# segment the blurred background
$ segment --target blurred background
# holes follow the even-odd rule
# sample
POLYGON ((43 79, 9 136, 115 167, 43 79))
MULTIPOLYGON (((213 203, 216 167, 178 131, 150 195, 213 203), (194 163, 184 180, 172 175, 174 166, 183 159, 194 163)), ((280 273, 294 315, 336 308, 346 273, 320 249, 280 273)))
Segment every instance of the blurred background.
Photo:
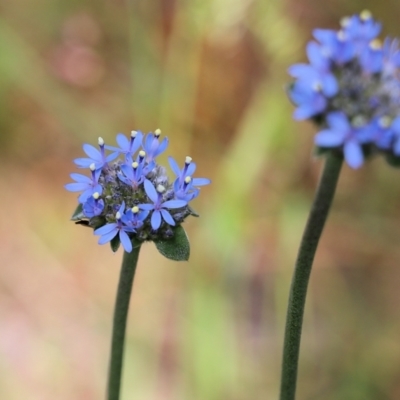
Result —
MULTIPOLYGON (((314 128, 309 122, 295 123, 291 118, 293 109, 285 95, 288 65, 305 59, 305 46, 314 27, 338 28, 339 19, 368 7, 384 26, 384 35, 400 36, 398 20, 400 4, 394 1, 316 1, 236 0, 80 1, 21 0, 0 3, 0 151, 1 162, 0 275, 0 398, 10 400, 96 400, 104 397, 114 301, 122 253, 113 254, 108 246, 99 246, 91 231, 68 221, 76 205, 76 196, 63 188, 71 172, 78 172, 71 160, 83 156, 82 143, 96 144, 99 136, 114 145, 116 133, 160 128, 171 141, 166 153, 181 161, 190 154, 198 165, 197 176, 213 179, 193 205, 202 217, 184 222, 192 245, 190 262, 178 263, 164 259, 151 243, 143 246, 133 290, 128 327, 122 399, 161 400, 277 400, 285 315, 293 264, 322 164, 311 156, 314 128)), ((298 399, 363 399, 400 399, 400 171, 389 167, 380 159, 373 159, 358 171, 343 168, 334 205, 317 254, 308 294, 299 370, 298 399)))

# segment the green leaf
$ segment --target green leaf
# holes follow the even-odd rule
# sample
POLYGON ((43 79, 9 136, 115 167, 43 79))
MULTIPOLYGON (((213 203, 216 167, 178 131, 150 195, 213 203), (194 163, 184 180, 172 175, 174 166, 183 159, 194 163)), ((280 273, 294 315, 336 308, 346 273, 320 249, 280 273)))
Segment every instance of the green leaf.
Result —
POLYGON ((71 218, 72 221, 76 221, 87 220, 87 219, 83 213, 83 208, 82 204, 79 204, 72 215, 71 218))
POLYGON ((190 244, 186 233, 182 226, 177 226, 174 231, 174 238, 167 240, 158 240, 154 241, 155 244, 159 252, 167 258, 172 260, 179 261, 188 261, 190 254, 190 244))
POLYGON ((110 241, 110 245, 113 252, 116 252, 120 246, 120 242, 119 235, 117 235, 110 241))
POLYGON ((194 216, 195 217, 199 217, 200 215, 192 208, 188 205, 189 206, 187 206, 190 213, 190 215, 194 216))
POLYGON ((96 216, 97 217, 92 217, 89 222, 89 226, 93 228, 93 230, 95 230, 103 226, 107 223, 106 219, 104 217, 96 216))
POLYGON ((389 165, 393 167, 398 168, 400 167, 400 157, 396 156, 392 154, 387 154, 385 157, 385 158, 389 165))

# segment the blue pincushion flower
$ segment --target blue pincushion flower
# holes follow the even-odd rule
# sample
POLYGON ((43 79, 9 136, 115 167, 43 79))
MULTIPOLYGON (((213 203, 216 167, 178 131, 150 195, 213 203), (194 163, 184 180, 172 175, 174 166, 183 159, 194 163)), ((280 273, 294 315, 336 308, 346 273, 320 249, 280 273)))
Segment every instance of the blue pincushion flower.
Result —
POLYGON ((318 152, 332 151, 342 155, 349 166, 353 168, 359 168, 367 157, 376 153, 383 153, 390 163, 400 163, 399 125, 400 107, 400 59, 399 40, 386 38, 383 45, 377 38, 381 30, 381 25, 375 21, 369 12, 365 11, 360 14, 345 18, 341 22, 341 30, 316 29, 313 33, 315 39, 307 45, 308 64, 296 64, 290 67, 288 72, 294 79, 288 90, 288 95, 296 107, 294 118, 298 120, 309 119, 316 123, 320 129, 315 138, 315 144, 318 152))
POLYGON ((209 179, 191 177, 196 168, 190 157, 186 158, 185 166, 181 170, 173 159, 169 164, 177 177, 170 181, 165 168, 157 163, 156 157, 167 149, 168 142, 167 137, 160 141, 161 130, 157 130, 145 136, 139 131, 132 131, 130 140, 121 134, 117 134, 118 147, 105 145, 103 140, 99 139, 100 150, 86 143, 83 148, 89 158, 76 159, 75 163, 81 168, 89 168, 91 177, 74 173, 70 177, 76 182, 65 185, 66 190, 82 193, 78 196, 79 205, 72 218, 76 222, 93 228, 95 234, 100 236, 99 244, 110 243, 114 252, 121 243, 125 251, 130 252, 134 243, 139 244, 145 241, 153 241, 157 244, 175 239, 175 231, 182 241, 181 224, 190 215, 198 216, 189 205, 189 202, 199 195, 199 189, 195 186, 202 186, 210 183, 209 179), (106 155, 107 150, 112 153, 106 155))

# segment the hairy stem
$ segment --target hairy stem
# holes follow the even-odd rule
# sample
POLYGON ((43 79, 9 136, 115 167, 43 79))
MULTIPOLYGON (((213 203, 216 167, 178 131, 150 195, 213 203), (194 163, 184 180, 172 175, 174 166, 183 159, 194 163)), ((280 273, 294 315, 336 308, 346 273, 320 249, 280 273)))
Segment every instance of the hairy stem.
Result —
POLYGON ((140 246, 133 249, 131 253, 124 252, 119 281, 117 295, 114 312, 113 326, 111 346, 111 353, 109 367, 107 394, 107 400, 119 400, 120 396, 121 379, 126 328, 127 318, 132 287, 140 249, 140 246))
POLYGON ((315 197, 303 235, 296 262, 291 286, 287 313, 284 344, 281 383, 281 389, 280 400, 294 400, 296 392, 296 384, 299 354, 302 326, 307 289, 312 265, 318 244, 334 195, 340 172, 343 161, 341 157, 331 154, 326 157, 326 161, 315 197))

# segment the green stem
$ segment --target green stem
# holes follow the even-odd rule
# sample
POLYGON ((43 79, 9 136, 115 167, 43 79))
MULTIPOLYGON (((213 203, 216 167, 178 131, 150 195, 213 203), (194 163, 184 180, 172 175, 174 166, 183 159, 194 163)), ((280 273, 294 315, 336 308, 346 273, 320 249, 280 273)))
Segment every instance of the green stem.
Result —
POLYGON ((283 354, 280 400, 294 400, 296 391, 296 383, 303 316, 309 278, 318 243, 333 199, 341 168, 343 161, 341 157, 332 154, 328 154, 325 165, 309 216, 301 242, 295 266, 290 292, 286 323, 283 354))
POLYGON ((115 306, 114 313, 111 347, 107 393, 107 400, 119 400, 120 392, 122 367, 123 363, 123 357, 126 326, 128 311, 134 276, 137 264, 140 248, 140 246, 133 249, 131 253, 124 252, 115 306))

